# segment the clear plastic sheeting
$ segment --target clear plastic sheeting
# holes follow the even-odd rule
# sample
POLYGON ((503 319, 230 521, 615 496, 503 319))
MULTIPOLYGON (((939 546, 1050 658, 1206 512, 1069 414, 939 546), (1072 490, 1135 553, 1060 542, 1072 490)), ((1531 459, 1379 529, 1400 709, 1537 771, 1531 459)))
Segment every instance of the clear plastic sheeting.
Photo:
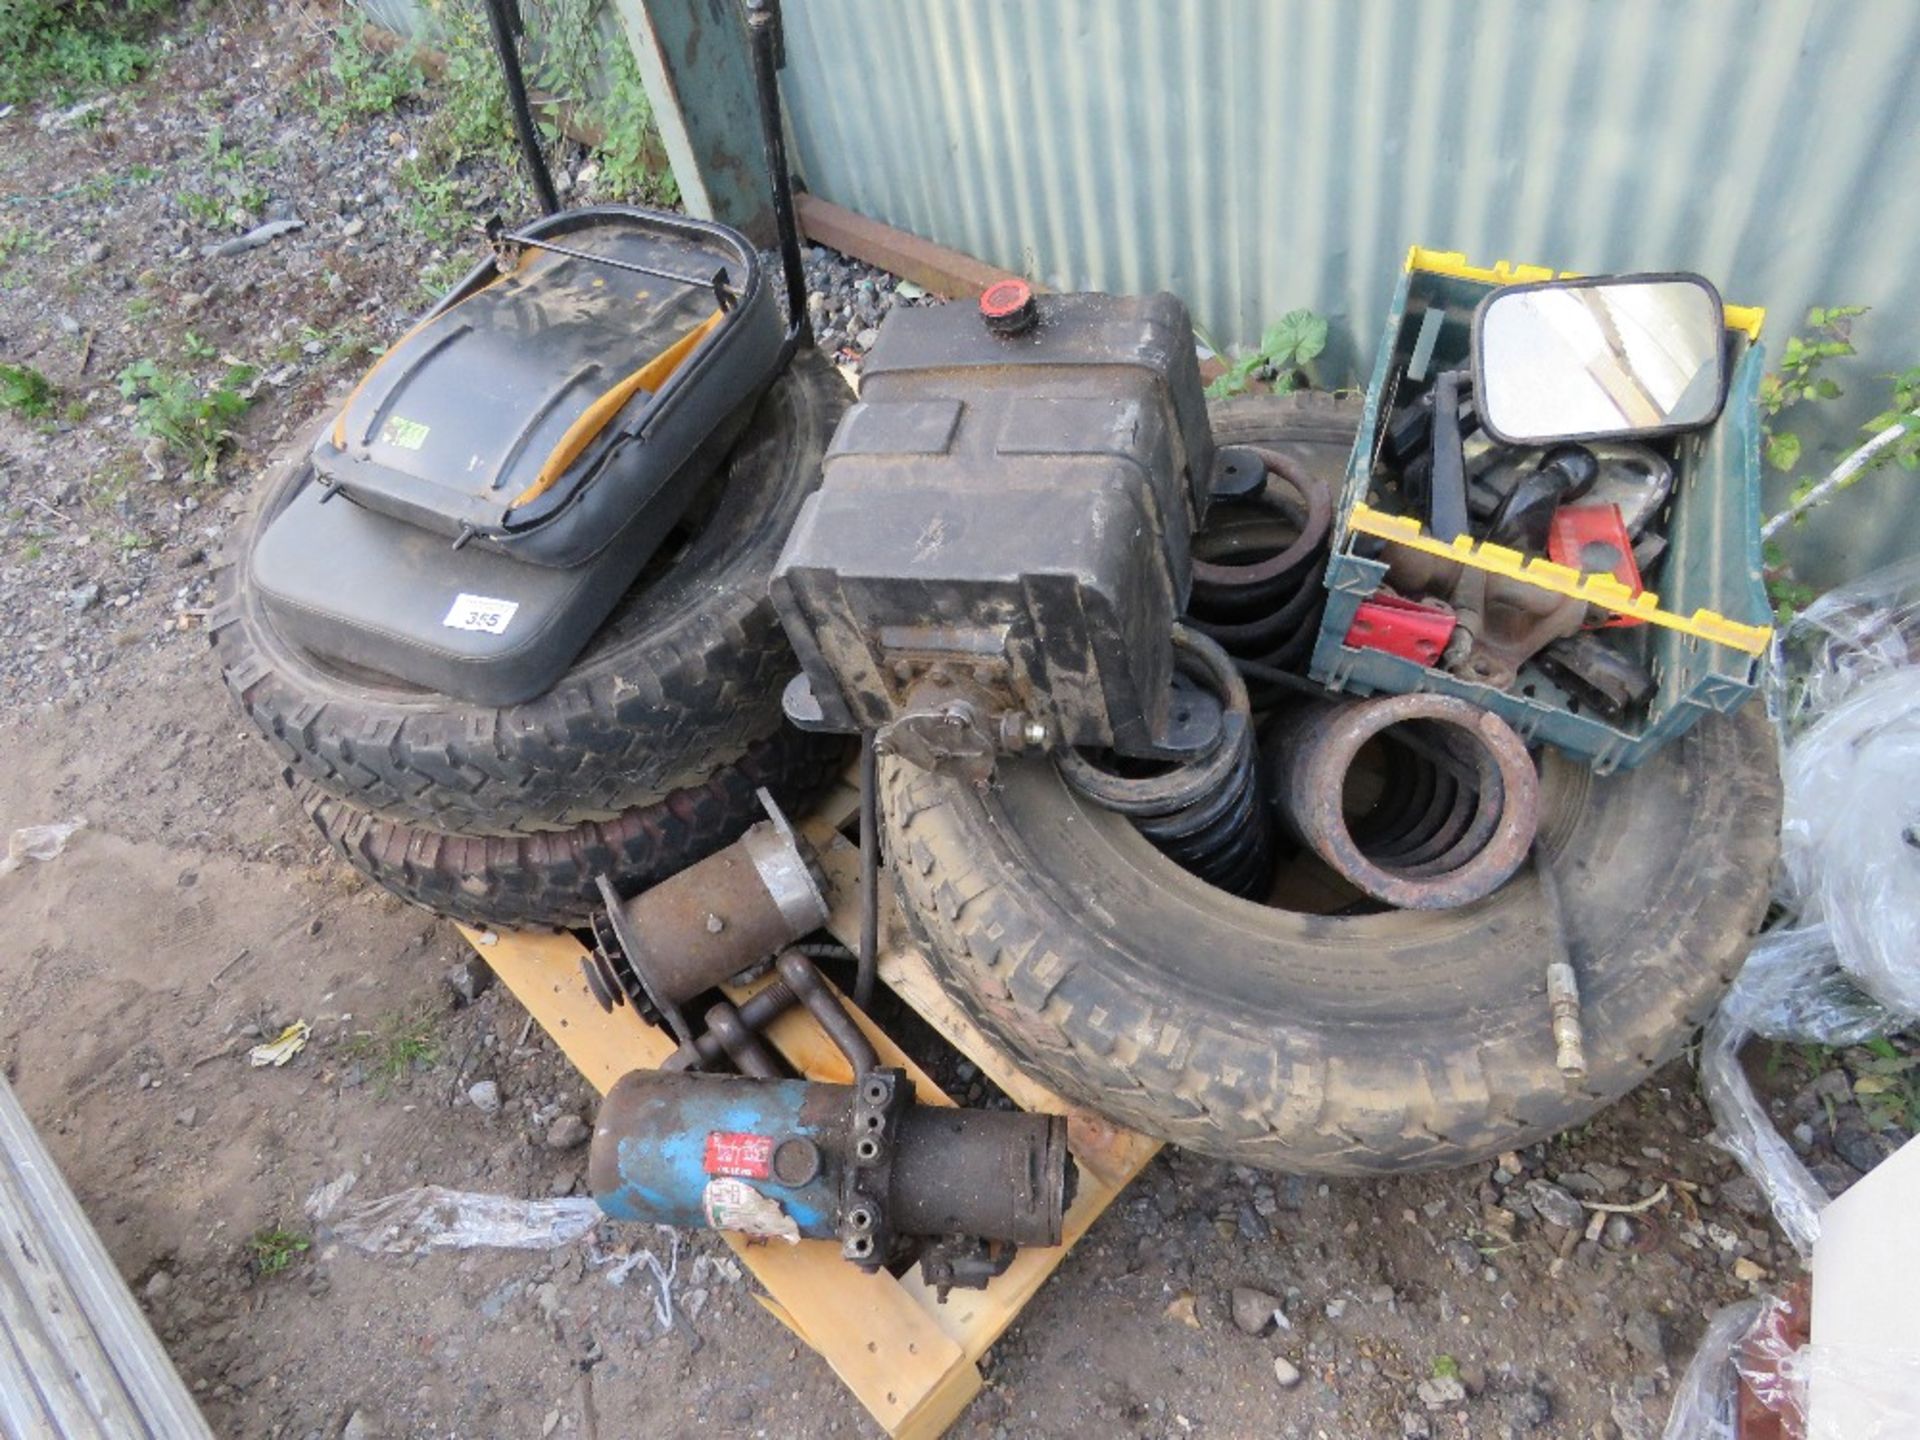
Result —
POLYGON ((408 1256, 483 1247, 543 1250, 574 1243, 589 1234, 604 1215, 592 1198, 525 1199, 428 1186, 412 1188, 344 1209, 327 1228, 330 1238, 370 1253, 408 1256))
POLYGON ((1910 1351, 1792 1342, 1781 1299, 1770 1297, 1733 1304, 1714 1313, 1677 1390, 1661 1440, 1737 1440, 1736 1410, 1738 1385, 1742 1380, 1760 1407, 1784 1420, 1787 1433, 1813 1440, 1910 1440, 1920 1433, 1920 1365, 1910 1351))
POLYGON ((1716 1124, 1715 1138, 1761 1186, 1784 1233, 1803 1255, 1810 1254, 1827 1196, 1774 1126, 1739 1065, 1739 1051, 1751 1037, 1846 1047, 1920 1018, 1920 787, 1913 782, 1920 773, 1920 561, 1905 562, 1820 598, 1793 621, 1780 640, 1781 686, 1776 698, 1785 743, 1782 866, 1776 896, 1783 919, 1759 940, 1707 1030, 1701 1063, 1703 1087, 1716 1124))
POLYGON ((1662 1440, 1737 1440, 1737 1374, 1734 1363, 1735 1348, 1746 1337, 1761 1314, 1765 1301, 1748 1299, 1715 1311, 1674 1393, 1662 1440))
POLYGON ((1742 1047, 1754 1035, 1831 1044, 1853 1043, 1877 1032, 1883 1013, 1852 991, 1826 942, 1824 928, 1779 932, 1761 938, 1706 1030, 1700 1061, 1703 1090, 1715 1123, 1714 1141, 1729 1152, 1761 1188, 1782 1231, 1803 1257, 1810 1255, 1819 1233, 1819 1214, 1829 1197, 1780 1134, 1750 1085, 1738 1059, 1742 1047), (1821 1002, 1828 995, 1841 997, 1829 1007, 1821 1002))
POLYGON ((0 877, 8 874, 30 862, 44 862, 57 858, 64 850, 71 837, 86 825, 84 818, 77 817, 69 821, 24 827, 13 831, 9 837, 4 855, 0 857, 0 877))
POLYGON ((1782 903, 1801 926, 1825 921, 1840 965, 1880 1002, 1906 1019, 1920 1018, 1920 790, 1912 782, 1920 772, 1920 561, 1903 563, 1822 597, 1794 620, 1781 640, 1786 679, 1781 715, 1785 732, 1782 903))

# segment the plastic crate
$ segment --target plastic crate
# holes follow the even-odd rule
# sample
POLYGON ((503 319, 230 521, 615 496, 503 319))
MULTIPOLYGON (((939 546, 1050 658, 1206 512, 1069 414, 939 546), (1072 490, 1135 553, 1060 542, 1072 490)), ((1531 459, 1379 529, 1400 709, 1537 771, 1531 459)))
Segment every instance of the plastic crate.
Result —
POLYGON ((1588 576, 1500 547, 1469 541, 1441 542, 1377 492, 1375 468, 1388 417, 1429 314, 1441 313, 1428 372, 1466 363, 1474 308, 1499 286, 1552 279, 1556 272, 1536 266, 1473 267, 1459 254, 1413 248, 1399 284, 1372 375, 1340 499, 1326 580, 1329 597, 1310 665, 1313 678, 1335 689, 1363 695, 1428 691, 1459 696, 1502 716, 1530 743, 1549 743, 1605 772, 1634 766, 1709 712, 1733 712, 1757 689, 1766 660, 1773 621, 1762 579, 1759 532, 1760 441, 1757 394, 1765 359, 1759 337, 1764 311, 1728 304, 1731 383, 1723 413, 1712 427, 1678 437, 1675 449, 1676 483, 1664 525, 1669 546, 1656 590, 1634 600, 1609 577, 1588 576), (1384 543, 1407 543, 1562 593, 1573 593, 1648 621, 1647 660, 1658 687, 1643 714, 1613 721, 1580 704, 1534 666, 1524 667, 1513 689, 1501 690, 1383 652, 1345 645, 1357 608, 1383 585, 1388 565, 1377 557, 1384 543))

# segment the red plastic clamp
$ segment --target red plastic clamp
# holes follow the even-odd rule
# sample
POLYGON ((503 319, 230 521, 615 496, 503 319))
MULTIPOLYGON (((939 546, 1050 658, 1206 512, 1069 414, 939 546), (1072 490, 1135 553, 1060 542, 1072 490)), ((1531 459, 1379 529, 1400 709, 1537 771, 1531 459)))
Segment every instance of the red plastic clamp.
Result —
POLYGON ((1429 667, 1437 663, 1456 627, 1456 618, 1452 609, 1438 602, 1427 603, 1383 593, 1361 601, 1344 641, 1350 647, 1380 650, 1429 667))

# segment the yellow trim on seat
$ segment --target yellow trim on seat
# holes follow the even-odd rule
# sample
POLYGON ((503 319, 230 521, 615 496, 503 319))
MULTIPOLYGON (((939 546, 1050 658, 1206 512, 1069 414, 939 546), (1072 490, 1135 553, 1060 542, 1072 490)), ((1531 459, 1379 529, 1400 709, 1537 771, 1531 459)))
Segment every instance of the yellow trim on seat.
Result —
MULTIPOLYGON (((1476 266, 1468 262, 1463 253, 1441 251, 1416 245, 1410 247, 1405 267, 1408 272, 1418 271, 1500 286, 1533 283, 1551 280, 1580 278, 1580 272, 1552 270, 1548 267, 1499 260, 1491 267, 1476 266)), ((1766 313, 1764 307, 1737 305, 1723 302, 1724 323, 1727 329, 1741 332, 1754 342, 1759 340, 1766 313)))
POLYGON ((349 411, 363 390, 385 363, 422 331, 489 289, 501 279, 519 278, 528 266, 529 251, 522 251, 513 271, 502 274, 497 271, 475 290, 444 310, 437 310, 417 322, 401 337, 390 345, 356 383, 340 410, 331 432, 334 449, 345 451, 347 442, 346 424, 349 411))
POLYGON ((536 479, 511 502, 510 509, 521 507, 542 495, 555 484, 593 440, 634 395, 642 391, 657 391, 722 320, 724 312, 718 310, 594 401, 568 428, 544 463, 536 479))

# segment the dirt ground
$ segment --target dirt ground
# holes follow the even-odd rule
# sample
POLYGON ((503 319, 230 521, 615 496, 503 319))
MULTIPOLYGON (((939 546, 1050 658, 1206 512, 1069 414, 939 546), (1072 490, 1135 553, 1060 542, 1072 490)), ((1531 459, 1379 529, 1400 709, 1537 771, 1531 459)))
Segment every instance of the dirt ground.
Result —
MULTIPOLYGON (((467 1003, 444 979, 464 950, 453 929, 384 895, 329 858, 222 689, 201 631, 212 553, 240 495, 274 451, 419 303, 436 248, 413 226, 399 172, 426 107, 329 128, 298 97, 298 82, 327 56, 311 12, 231 3, 178 33, 152 77, 76 120, 49 104, 0 119, 0 358, 41 369, 60 391, 53 418, 0 417, 0 830, 81 816, 88 822, 61 857, 0 878, 0 1060, 218 1432, 238 1436, 825 1436, 875 1433, 826 1368, 763 1311, 713 1240, 615 1231, 549 1253, 485 1250, 412 1259, 369 1255, 329 1240, 303 1213, 314 1190, 350 1175, 356 1199, 427 1183, 532 1198, 575 1191, 585 1164, 566 1117, 592 1118, 587 1088, 499 987, 467 1003), (214 480, 197 480, 142 435, 114 377, 142 358, 213 377, 233 358, 259 367, 259 386, 214 480), (245 1049, 296 1018, 313 1024, 312 1043, 284 1069, 250 1069, 245 1049), (205 253, 261 220, 286 217, 305 226, 241 254, 205 253), (670 1325, 649 1270, 615 1263, 642 1248, 672 1268, 670 1325), (223 189, 245 213, 205 221, 180 195, 223 189), (468 1099, 483 1080, 498 1086, 494 1114, 468 1099)), ((1712 1308, 1797 1273, 1750 1186, 1710 1144, 1691 1068, 1678 1063, 1584 1130, 1500 1164, 1378 1183, 1317 1183, 1165 1152, 1092 1232, 985 1362, 989 1386, 958 1427, 959 1436, 1648 1437, 1658 1434, 1675 1378, 1712 1308), (1568 1199, 1629 1206, 1664 1189, 1665 1198, 1608 1222, 1597 1242, 1552 1222, 1568 1199), (1288 1323, 1251 1336, 1229 1314, 1234 1286, 1267 1291, 1288 1323)), ((1836 1185, 1898 1137, 1864 1127, 1833 1058, 1786 1055, 1763 1068, 1784 1121, 1836 1185)), ((504 181, 483 162, 461 177, 478 219, 504 181)))

